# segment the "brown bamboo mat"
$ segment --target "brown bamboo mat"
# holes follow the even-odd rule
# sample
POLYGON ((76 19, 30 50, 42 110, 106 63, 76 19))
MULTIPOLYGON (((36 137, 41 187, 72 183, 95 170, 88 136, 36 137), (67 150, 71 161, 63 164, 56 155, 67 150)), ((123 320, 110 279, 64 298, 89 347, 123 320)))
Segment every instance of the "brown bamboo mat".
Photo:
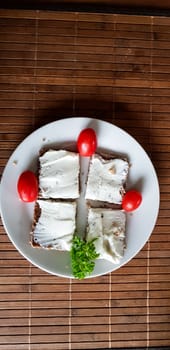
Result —
POLYGON ((156 168, 159 178, 161 194, 160 214, 152 236, 140 253, 129 263, 113 273, 100 277, 79 282, 49 275, 30 264, 18 253, 10 242, 1 224, 0 231, 0 350, 101 349, 139 347, 170 347, 170 174, 170 18, 163 17, 137 16, 106 14, 74 13, 13 10, 0 10, 0 168, 1 174, 10 155, 17 145, 32 131, 44 124, 68 116, 84 116, 101 118, 122 127, 138 140, 149 154, 156 168))

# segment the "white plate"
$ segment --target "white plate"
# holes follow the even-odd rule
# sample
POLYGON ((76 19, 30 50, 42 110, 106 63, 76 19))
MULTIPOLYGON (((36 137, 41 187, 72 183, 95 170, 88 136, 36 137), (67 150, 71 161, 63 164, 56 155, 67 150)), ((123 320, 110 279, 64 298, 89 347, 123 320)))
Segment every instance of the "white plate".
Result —
POLYGON ((131 214, 127 214, 127 229, 126 236, 127 248, 124 256, 120 263, 115 265, 104 260, 97 260, 94 270, 90 277, 102 275, 115 270, 129 261, 139 252, 146 242, 153 230, 157 218, 159 207, 159 187, 157 177, 153 166, 149 158, 143 149, 134 138, 124 131, 116 126, 100 120, 88 118, 67 118, 46 125, 37 130, 27 137, 16 149, 10 158, 5 168, 2 178, 0 199, 2 220, 9 237, 13 244, 23 256, 36 266, 52 274, 65 277, 72 277, 69 253, 32 248, 29 242, 29 235, 33 214, 33 208, 34 204, 27 204, 22 202, 18 197, 16 188, 19 175, 24 171, 28 169, 35 170, 39 151, 44 145, 59 144, 70 142, 75 144, 77 138, 81 130, 88 127, 94 128, 97 134, 99 148, 106 150, 127 155, 131 165, 127 187, 139 189, 142 193, 143 199, 141 206, 131 214))

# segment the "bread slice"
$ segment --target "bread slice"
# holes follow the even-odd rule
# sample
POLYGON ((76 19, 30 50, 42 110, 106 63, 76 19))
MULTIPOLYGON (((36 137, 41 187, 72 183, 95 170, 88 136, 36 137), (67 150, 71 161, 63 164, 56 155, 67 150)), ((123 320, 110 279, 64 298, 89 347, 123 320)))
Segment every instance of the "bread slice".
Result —
POLYGON ((86 200, 99 201, 105 203, 120 205, 121 204, 123 195, 125 191, 125 185, 128 174, 129 164, 127 160, 122 158, 110 156, 104 157, 98 154, 92 156, 89 168, 86 191, 86 195, 85 196, 86 200))
POLYGON ((39 198, 46 199, 75 199, 79 197, 79 175, 80 169, 79 158, 79 154, 74 152, 69 152, 71 151, 60 149, 62 150, 49 149, 41 154, 39 158, 39 198))
POLYGON ((89 208, 88 215, 88 222, 86 239, 87 241, 91 240, 95 238, 94 244, 96 249, 96 252, 100 254, 99 258, 108 260, 115 264, 119 263, 124 254, 125 246, 125 231, 126 217, 125 213, 121 210, 116 210, 100 208, 89 208))
POLYGON ((34 216, 34 221, 31 236, 31 243, 33 247, 40 247, 49 249, 66 250, 70 250, 73 237, 75 231, 76 223, 76 202, 66 202, 46 200, 37 200, 35 205, 34 216))

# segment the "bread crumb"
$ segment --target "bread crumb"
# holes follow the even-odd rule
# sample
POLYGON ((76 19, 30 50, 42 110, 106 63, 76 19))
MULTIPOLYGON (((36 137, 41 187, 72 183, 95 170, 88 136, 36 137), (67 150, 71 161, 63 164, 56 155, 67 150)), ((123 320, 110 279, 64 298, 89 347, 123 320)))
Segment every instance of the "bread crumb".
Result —
POLYGON ((109 170, 110 173, 115 174, 116 173, 116 169, 115 166, 112 166, 109 170))

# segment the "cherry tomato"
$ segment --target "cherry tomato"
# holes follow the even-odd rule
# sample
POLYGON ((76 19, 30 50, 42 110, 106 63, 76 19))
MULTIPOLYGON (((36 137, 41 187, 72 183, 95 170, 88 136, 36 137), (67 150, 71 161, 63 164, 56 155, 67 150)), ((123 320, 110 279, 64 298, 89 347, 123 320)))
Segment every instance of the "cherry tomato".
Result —
POLYGON ((22 201, 27 202, 32 202, 36 200, 38 193, 38 182, 36 177, 34 173, 33 172, 28 170, 28 171, 23 172, 20 176, 18 180, 17 187, 18 193, 22 201))
POLYGON ((79 135, 77 140, 77 144, 78 150, 80 155, 86 157, 90 156, 95 153, 97 146, 97 139, 95 131, 91 128, 87 128, 87 129, 82 130, 79 135))
POLYGON ((122 203, 122 207, 125 211, 129 212, 134 210, 138 208, 142 201, 142 197, 141 193, 135 190, 131 190, 127 192, 126 193, 123 197, 122 203))

